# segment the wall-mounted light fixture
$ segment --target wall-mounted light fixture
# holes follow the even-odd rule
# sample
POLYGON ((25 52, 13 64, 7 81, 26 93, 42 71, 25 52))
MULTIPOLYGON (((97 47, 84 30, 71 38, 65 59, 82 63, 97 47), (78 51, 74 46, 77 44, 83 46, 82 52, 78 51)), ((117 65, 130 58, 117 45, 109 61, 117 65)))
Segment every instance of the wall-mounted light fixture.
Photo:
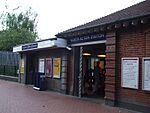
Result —
POLYGON ((66 47, 67 50, 72 50, 72 48, 67 46, 66 47))

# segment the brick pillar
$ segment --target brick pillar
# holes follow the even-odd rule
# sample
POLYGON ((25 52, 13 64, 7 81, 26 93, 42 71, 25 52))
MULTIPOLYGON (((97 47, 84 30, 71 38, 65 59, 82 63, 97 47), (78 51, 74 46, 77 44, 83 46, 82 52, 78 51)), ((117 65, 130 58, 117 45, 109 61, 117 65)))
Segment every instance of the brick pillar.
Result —
POLYGON ((115 96, 117 95, 115 95, 116 89, 115 91, 116 84, 115 80, 116 76, 115 69, 116 71, 116 33, 114 32, 109 32, 111 33, 107 33, 106 36, 106 72, 105 87, 105 102, 107 105, 114 106, 115 104, 115 100, 116 100, 115 96))
POLYGON ((66 94, 67 92, 67 61, 68 63, 67 55, 63 55, 62 57, 61 70, 62 70, 61 73, 61 87, 62 93, 66 94))

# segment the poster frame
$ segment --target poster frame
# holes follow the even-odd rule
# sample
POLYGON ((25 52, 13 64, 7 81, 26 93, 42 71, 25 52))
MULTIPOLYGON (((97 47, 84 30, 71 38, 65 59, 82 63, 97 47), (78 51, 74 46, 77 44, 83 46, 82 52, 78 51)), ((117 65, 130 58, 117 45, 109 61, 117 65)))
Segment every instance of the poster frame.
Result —
POLYGON ((145 75, 145 60, 149 60, 150 62, 150 57, 143 57, 142 60, 142 90, 146 91, 150 91, 150 88, 149 90, 144 88, 144 83, 145 83, 144 79, 145 75))
POLYGON ((121 87, 126 88, 134 89, 138 89, 139 87, 139 57, 125 57, 121 58, 121 87), (135 87, 128 87, 123 85, 123 60, 137 60, 137 67, 138 65, 137 69, 138 73, 137 71, 137 79, 136 83, 137 83, 135 87))
POLYGON ((43 58, 39 58, 38 68, 38 72, 41 73, 45 73, 45 59, 43 58), (40 72, 40 61, 43 60, 44 60, 44 67, 42 68, 44 68, 42 72, 40 72))
POLYGON ((53 77, 53 58, 46 58, 45 61, 45 71, 46 77, 54 78, 53 77), (46 72, 47 66, 47 61, 50 60, 51 62, 51 67, 50 65, 51 69, 51 74, 49 75, 47 75, 47 70, 46 72))
POLYGON ((53 58, 53 78, 56 79, 60 79, 61 77, 61 58, 59 57, 55 58, 53 58), (55 67, 54 69, 55 61, 55 59, 59 59, 60 64, 59 67, 59 74, 57 75, 55 75, 55 70, 54 72, 55 67))
POLYGON ((20 61, 20 74, 24 74, 25 67, 25 63, 23 57, 20 61))

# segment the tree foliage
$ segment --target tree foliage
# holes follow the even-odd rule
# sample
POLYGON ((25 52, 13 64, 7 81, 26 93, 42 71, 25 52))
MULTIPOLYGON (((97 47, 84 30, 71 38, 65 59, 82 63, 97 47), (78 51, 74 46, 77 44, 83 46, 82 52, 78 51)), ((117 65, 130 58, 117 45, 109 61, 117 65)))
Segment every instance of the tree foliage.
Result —
POLYGON ((35 41, 37 37, 36 27, 37 23, 36 18, 37 18, 37 14, 35 12, 34 13, 30 7, 24 14, 24 12, 20 12, 19 14, 12 12, 6 12, 2 14, 1 15, 1 19, 2 31, 0 31, 0 51, 12 51, 13 47, 16 46, 20 44, 29 43, 35 41))

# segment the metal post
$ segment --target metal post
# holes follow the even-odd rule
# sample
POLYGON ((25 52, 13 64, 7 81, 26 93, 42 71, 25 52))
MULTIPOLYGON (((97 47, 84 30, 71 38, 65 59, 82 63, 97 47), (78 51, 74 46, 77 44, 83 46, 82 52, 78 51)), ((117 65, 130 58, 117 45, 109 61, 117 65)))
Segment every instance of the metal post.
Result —
POLYGON ((82 64, 82 57, 83 51, 83 47, 81 45, 80 50, 80 59, 79 68, 80 66, 79 71, 79 89, 78 93, 79 93, 78 95, 81 99, 82 86, 82 67, 83 69, 82 64))

